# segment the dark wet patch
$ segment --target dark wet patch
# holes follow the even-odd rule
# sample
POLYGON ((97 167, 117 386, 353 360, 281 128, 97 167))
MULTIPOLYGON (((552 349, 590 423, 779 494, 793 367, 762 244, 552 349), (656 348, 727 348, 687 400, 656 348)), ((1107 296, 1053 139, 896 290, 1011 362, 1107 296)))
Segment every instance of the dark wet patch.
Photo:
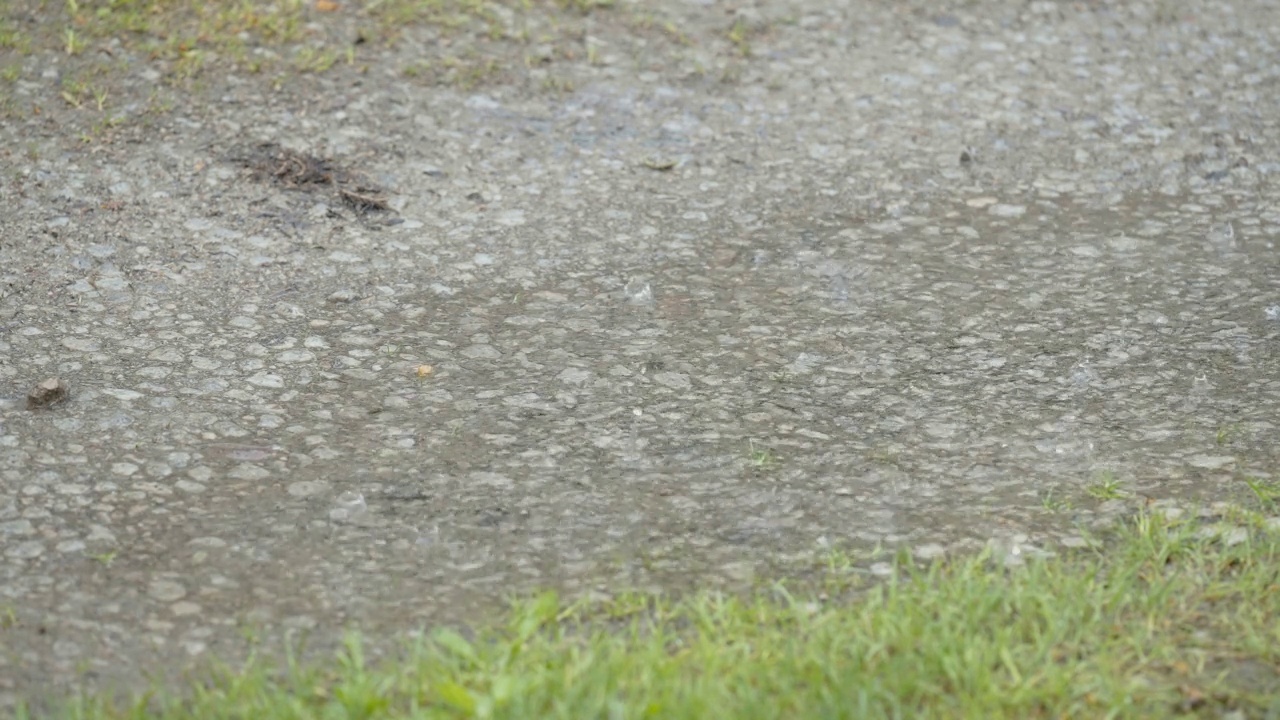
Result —
POLYGON ((345 205, 358 212, 383 211, 390 209, 384 196, 384 190, 357 173, 353 173, 328 159, 287 149, 274 142, 265 142, 243 150, 231 159, 252 171, 255 179, 268 180, 289 188, 331 187, 345 205))

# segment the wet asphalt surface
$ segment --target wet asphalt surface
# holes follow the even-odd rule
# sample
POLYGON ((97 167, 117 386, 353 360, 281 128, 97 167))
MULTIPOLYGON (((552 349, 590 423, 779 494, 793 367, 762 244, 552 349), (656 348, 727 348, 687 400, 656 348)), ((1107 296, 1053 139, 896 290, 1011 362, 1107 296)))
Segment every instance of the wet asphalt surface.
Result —
MULTIPOLYGON (((661 9, 701 41, 678 48, 605 21, 586 30, 594 55, 522 68, 520 78, 467 88, 416 82, 402 70, 431 37, 374 56, 370 70, 297 76, 278 88, 255 76, 221 75, 153 117, 138 104, 111 142, 81 143, 56 105, 61 56, 25 57, 9 95, 47 110, 10 116, 0 127, 0 701, 122 684, 244 651, 244 637, 309 637, 319 647, 355 627, 385 640, 433 623, 481 621, 511 594, 550 586, 573 596, 635 590, 734 587, 810 572, 828 549, 904 548, 923 558, 992 545, 1009 558, 1056 550, 1143 504, 1189 509, 1247 497, 1246 479, 1274 480, 1280 396, 1280 191, 1280 7, 1275 3, 999 3, 949 6, 810 2, 735 7, 674 3, 661 9), (358 208, 327 186, 284 187, 242 161, 265 142, 330 160, 384 190, 389 210, 358 208), (757 29, 746 59, 721 37, 736 18, 757 29), (1111 484, 1124 496, 1104 502, 1087 492, 1111 484), (45 378, 64 381, 36 399, 27 396, 45 378), (546 73, 573 83, 548 91, 546 73)), ((144 86, 157 71, 140 57, 131 71, 144 86)))

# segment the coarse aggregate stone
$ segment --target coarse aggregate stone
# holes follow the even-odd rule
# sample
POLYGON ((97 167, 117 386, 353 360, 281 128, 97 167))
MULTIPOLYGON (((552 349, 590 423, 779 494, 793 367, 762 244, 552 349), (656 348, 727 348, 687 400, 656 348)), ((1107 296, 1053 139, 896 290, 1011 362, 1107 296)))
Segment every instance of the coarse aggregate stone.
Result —
POLYGON ((519 77, 469 88, 418 82, 404 70, 439 38, 413 29, 360 70, 344 66, 278 83, 236 71, 218 75, 153 116, 141 109, 159 71, 144 57, 131 58, 126 121, 109 142, 82 143, 57 99, 59 75, 73 59, 46 52, 20 58, 11 96, 45 111, 6 118, 0 128, 0 703, 137 681, 243 651, 245 635, 331 642, 352 626, 385 640, 427 625, 477 620, 511 594, 549 586, 571 595, 729 586, 806 572, 828 548, 904 548, 923 560, 990 545, 1009 562, 1084 544, 1087 534, 1142 506, 1221 519, 1224 542, 1243 540, 1226 504, 1247 498, 1246 480, 1274 483, 1280 395, 1280 191, 1280 5, 1274 2, 884 3, 810 1, 646 3, 696 40, 674 49, 627 26, 589 18, 583 56, 518 67, 519 77), (359 213, 324 192, 267 184, 233 160, 260 141, 328 157, 386 187, 392 212, 359 213), (65 401, 27 410, 27 392, 50 376, 69 384, 65 401), (738 55, 721 30, 739 19, 752 27, 750 58, 738 55), (1104 503, 1087 492, 1101 481, 1124 495, 1104 503))

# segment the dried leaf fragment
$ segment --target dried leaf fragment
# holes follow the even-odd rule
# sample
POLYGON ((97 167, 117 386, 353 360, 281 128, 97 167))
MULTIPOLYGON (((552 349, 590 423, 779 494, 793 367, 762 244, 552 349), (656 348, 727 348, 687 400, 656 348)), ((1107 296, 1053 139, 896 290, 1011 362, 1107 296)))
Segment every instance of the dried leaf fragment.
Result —
POLYGON ((69 395, 69 385, 58 377, 50 377, 37 384, 28 395, 27 402, 27 410, 35 410, 49 407, 65 400, 69 395))

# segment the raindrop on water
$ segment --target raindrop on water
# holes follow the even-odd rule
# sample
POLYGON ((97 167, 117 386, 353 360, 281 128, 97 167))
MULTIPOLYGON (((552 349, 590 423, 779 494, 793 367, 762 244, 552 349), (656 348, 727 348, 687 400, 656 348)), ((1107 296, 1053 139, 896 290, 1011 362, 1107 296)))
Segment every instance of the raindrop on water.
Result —
POLYGON ((414 527, 415 539, 414 544, 419 547, 423 548, 430 547, 438 543, 440 534, 438 522, 429 531, 419 532, 414 527))
POLYGON ((1233 225, 1230 221, 1223 225, 1211 227, 1208 233, 1208 239, 1213 246, 1221 253, 1228 253, 1239 249, 1239 245, 1233 225))
POLYGON ((845 280, 841 275, 836 275, 831 278, 831 290, 833 298, 838 302, 847 302, 849 298, 849 291, 845 280))
POLYGON ((1070 378, 1073 385, 1078 388, 1084 388, 1097 382, 1099 378, 1098 374, 1090 367, 1088 358, 1073 366, 1070 378))
POLYGON ((1192 393, 1203 395, 1208 393, 1214 386, 1203 372, 1202 374, 1195 378, 1192 383, 1192 393))
POLYGON ((363 517, 367 511, 367 505, 362 493, 354 491, 345 491, 339 495, 329 513, 330 519, 336 522, 354 522, 363 517))
POLYGON ((630 302, 640 304, 649 304, 653 302, 653 293, 650 283, 639 277, 628 282, 624 288, 624 292, 630 302))

